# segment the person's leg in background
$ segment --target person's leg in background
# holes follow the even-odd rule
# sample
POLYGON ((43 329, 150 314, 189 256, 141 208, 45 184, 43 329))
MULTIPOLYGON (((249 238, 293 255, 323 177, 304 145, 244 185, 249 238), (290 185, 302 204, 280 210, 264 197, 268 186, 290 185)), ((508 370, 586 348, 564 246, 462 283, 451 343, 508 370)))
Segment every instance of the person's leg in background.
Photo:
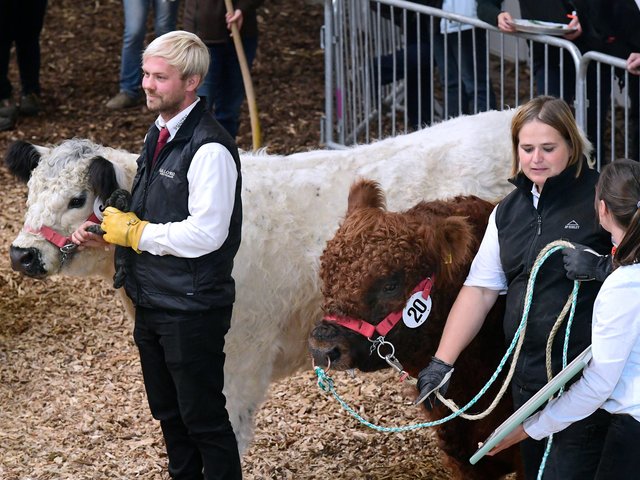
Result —
POLYGON ((41 64, 40 45, 40 36, 43 26, 47 5, 47 0, 37 0, 30 2, 18 2, 18 18, 20 26, 15 33, 15 40, 16 54, 22 88, 19 109, 19 114, 34 115, 40 111, 40 97, 41 93, 40 82, 40 68, 41 64))
POLYGON ((406 87, 407 105, 408 109, 407 114, 411 128, 418 130, 431 123, 431 104, 432 100, 431 83, 430 51, 428 43, 420 43, 407 45, 407 72, 405 80, 406 87))
POLYGON ((591 61, 587 69, 586 95, 586 133, 594 148, 593 158, 600 158, 601 162, 601 167, 607 164, 612 160, 610 151, 605 140, 605 130, 607 126, 607 114, 610 108, 610 102, 612 90, 611 79, 609 68, 602 68, 599 77, 597 73, 597 64, 591 61), (598 134, 598 124, 600 131, 598 134))
POLYGON ((443 96, 444 106, 444 118, 451 118, 459 116, 461 112, 466 113, 468 101, 465 91, 459 88, 458 49, 458 32, 451 33, 434 33, 434 55, 439 74, 441 85, 446 86, 443 96))
POLYGON ((13 89, 8 76, 9 72, 10 53, 13 40, 13 36, 14 30, 12 26, 16 1, 11 0, 0 2, 0 131, 11 130, 14 126, 16 121, 17 111, 17 107, 13 96, 13 89))
POLYGON ((151 0, 123 0, 124 22, 124 28, 120 68, 119 93, 108 101, 106 107, 112 109, 120 109, 132 107, 139 103, 141 96, 141 60, 146 32, 146 22, 149 11, 151 0))
MULTIPOLYGON (((242 103, 245 97, 244 81, 233 41, 231 40, 223 44, 210 45, 211 62, 208 73, 203 84, 197 92, 207 97, 207 106, 213 109, 214 116, 233 138, 237 136, 239 125, 239 119, 242 103)), ((243 45, 249 69, 251 69, 257 51, 258 37, 243 38, 243 45)))
POLYGON ((466 109, 462 112, 466 114, 472 113, 476 113, 476 103, 477 105, 477 112, 496 109, 497 104, 490 77, 487 83, 487 72, 489 71, 487 63, 487 47, 486 36, 483 30, 475 30, 475 35, 473 30, 466 30, 462 32, 462 55, 460 59, 461 70, 461 74, 463 85, 463 98, 467 98, 466 109))
POLYGON ((629 85, 627 86, 627 90, 629 97, 630 110, 629 111, 629 137, 628 157, 637 161, 640 161, 640 124, 639 120, 640 108, 640 77, 633 75, 629 75, 629 85))
POLYGON ((178 14, 179 0, 154 0, 154 37, 158 37, 176 29, 177 19, 178 14))

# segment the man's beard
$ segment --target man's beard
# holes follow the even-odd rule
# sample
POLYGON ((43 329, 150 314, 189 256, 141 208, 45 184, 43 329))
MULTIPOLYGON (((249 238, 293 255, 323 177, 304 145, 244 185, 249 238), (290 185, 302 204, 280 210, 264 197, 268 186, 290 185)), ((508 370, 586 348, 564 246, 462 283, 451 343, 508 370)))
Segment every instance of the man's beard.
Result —
POLYGON ((154 113, 170 113, 174 114, 179 112, 182 101, 177 99, 173 100, 160 97, 152 94, 153 102, 150 104, 148 96, 150 95, 148 93, 146 102, 148 110, 154 113))

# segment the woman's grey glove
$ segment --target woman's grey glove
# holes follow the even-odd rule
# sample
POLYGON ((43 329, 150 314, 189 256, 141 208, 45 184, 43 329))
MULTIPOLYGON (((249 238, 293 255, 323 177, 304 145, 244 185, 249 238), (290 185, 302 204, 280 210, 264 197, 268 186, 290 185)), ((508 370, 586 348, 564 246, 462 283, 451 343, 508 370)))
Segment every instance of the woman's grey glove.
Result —
POLYGON ((423 369, 418 375, 417 388, 419 392, 418 398, 413 405, 421 404, 425 399, 429 400, 426 406, 430 410, 435 406, 436 402, 435 392, 438 391, 443 395, 445 394, 447 389, 449 380, 454 370, 453 366, 433 356, 431 361, 428 366, 423 369))
POLYGON ((586 281, 595 280, 603 282, 612 271, 612 260, 610 255, 600 255, 592 249, 582 244, 573 243, 575 248, 565 248, 562 250, 563 256, 563 260, 567 278, 574 280, 586 281))

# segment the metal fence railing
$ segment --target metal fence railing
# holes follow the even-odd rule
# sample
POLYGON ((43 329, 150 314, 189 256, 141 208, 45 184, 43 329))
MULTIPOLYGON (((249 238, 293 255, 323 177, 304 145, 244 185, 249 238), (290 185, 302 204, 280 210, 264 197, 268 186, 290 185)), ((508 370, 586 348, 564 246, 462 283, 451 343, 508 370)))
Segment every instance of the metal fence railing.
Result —
POLYGON ((480 20, 401 0, 326 0, 323 45, 325 52, 325 115, 322 125, 322 140, 328 148, 339 148, 409 131, 454 116, 487 110, 515 107, 535 96, 544 93, 565 98, 574 108, 577 123, 585 130, 595 147, 598 165, 620 156, 638 156, 637 144, 638 128, 632 111, 637 112, 637 78, 626 74, 622 59, 592 52, 582 55, 573 42, 554 36, 521 33, 507 34, 480 20), (617 85, 615 77, 636 90, 629 100, 625 94, 611 97, 624 100, 610 100, 611 85, 617 85), (527 45, 522 54, 522 41, 527 45))

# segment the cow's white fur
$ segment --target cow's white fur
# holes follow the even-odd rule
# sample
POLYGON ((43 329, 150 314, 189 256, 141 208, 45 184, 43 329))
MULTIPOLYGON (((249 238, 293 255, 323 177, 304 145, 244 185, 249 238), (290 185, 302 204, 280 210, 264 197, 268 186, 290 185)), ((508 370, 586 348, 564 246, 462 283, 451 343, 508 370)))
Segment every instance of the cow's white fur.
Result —
MULTIPOLYGON (((242 452, 247 448, 253 433, 253 414, 265 398, 270 383, 291 374, 309 363, 306 344, 309 332, 320 315, 320 288, 317 274, 318 260, 327 240, 333 235, 345 211, 350 184, 360 176, 378 181, 387 195, 388 207, 393 210, 407 209, 422 199, 441 199, 460 194, 474 194, 491 201, 503 197, 511 188, 505 179, 510 175, 511 153, 509 128, 513 110, 457 118, 414 133, 340 151, 317 150, 285 156, 258 154, 242 154, 244 220, 242 244, 233 269, 238 291, 232 326, 226 340, 225 390, 229 412, 242 452)), ((90 157, 98 152, 113 162, 121 173, 124 186, 130 186, 135 167, 135 155, 95 145, 73 162, 68 148, 78 148, 74 141, 53 149, 36 168, 30 181, 26 223, 36 227, 44 223, 69 234, 90 214, 93 197, 91 191, 85 209, 67 212, 66 203, 71 195, 87 190, 85 173, 90 157)), ((113 270, 111 253, 96 248, 80 251, 59 273, 79 275, 96 274, 110 276, 113 270)), ((35 235, 23 232, 14 241, 15 246, 40 248, 50 273, 58 273, 59 266, 54 248, 35 235)))

